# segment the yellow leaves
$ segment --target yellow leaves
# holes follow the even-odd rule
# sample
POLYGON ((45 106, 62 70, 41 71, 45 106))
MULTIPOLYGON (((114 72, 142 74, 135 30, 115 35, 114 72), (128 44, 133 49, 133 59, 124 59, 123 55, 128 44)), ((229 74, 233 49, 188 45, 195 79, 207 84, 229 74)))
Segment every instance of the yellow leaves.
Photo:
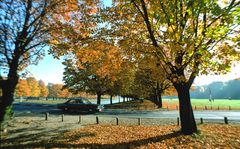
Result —
POLYGON ((87 0, 80 1, 76 0, 65 0, 59 2, 57 7, 54 10, 47 23, 49 27, 49 31, 51 38, 50 46, 52 47, 51 49, 54 54, 58 56, 61 56, 68 53, 70 51, 79 49, 84 43, 93 33, 94 32, 97 25, 97 22, 95 18, 94 20, 93 14, 94 14, 98 13, 99 5, 99 0, 93 0, 95 1, 87 0))
POLYGON ((68 0, 67 4, 66 2, 67 7, 71 10, 77 10, 78 8, 78 0, 68 0))
POLYGON ((177 74, 172 74, 171 77, 170 77, 172 82, 175 83, 186 83, 188 81, 186 77, 182 75, 181 76, 175 75, 177 74))
POLYGON ((98 12, 98 8, 96 7, 94 8, 93 8, 89 10, 89 14, 96 14, 98 12))
POLYGON ((177 26, 173 25, 170 25, 168 28, 168 32, 171 33, 177 32, 176 31, 177 26))
POLYGON ((99 2, 99 0, 85 0, 87 5, 90 6, 95 6, 97 2, 98 4, 99 2))
POLYGON ((50 44, 53 44, 56 45, 60 43, 55 39, 51 40, 50 39, 50 44))
POLYGON ((113 81, 117 80, 116 79, 116 75, 119 73, 122 61, 122 57, 119 49, 115 46, 109 43, 102 41, 98 40, 87 44, 86 46, 74 52, 75 56, 76 55, 78 67, 80 68, 84 68, 83 64, 84 65, 87 64, 91 65, 91 69, 100 77, 103 78, 107 76, 113 81))
POLYGON ((87 126, 64 134, 65 142, 62 143, 69 144, 74 144, 80 146, 84 144, 89 146, 94 144, 95 149, 96 148, 138 148, 142 149, 147 148, 151 149, 160 148, 201 148, 205 147, 210 148, 237 148, 240 146, 240 142, 239 137, 240 129, 239 125, 231 125, 211 124, 206 125, 200 125, 201 134, 195 134, 191 136, 185 135, 180 135, 178 126, 129 126, 97 125, 87 126))

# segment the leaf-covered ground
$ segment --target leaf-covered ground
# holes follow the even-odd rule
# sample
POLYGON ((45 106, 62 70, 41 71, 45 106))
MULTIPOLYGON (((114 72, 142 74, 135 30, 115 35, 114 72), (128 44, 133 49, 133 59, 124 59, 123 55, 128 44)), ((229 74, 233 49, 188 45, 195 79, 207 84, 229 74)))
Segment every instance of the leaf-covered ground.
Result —
POLYGON ((224 148, 228 149, 236 148, 236 149, 240 147, 240 140, 239 136, 240 132, 240 125, 206 124, 208 125, 199 125, 200 133, 189 136, 183 135, 178 131, 180 127, 176 126, 130 126, 124 125, 120 126, 108 125, 92 125, 83 127, 64 133, 59 133, 58 136, 51 139, 45 140, 37 143, 31 142, 33 143, 22 144, 16 140, 16 142, 12 142, 12 145, 8 146, 1 146, 4 148, 70 148, 91 148, 110 149, 114 148, 117 149, 138 148, 143 149, 180 148, 204 148, 208 149, 215 148, 224 148))
POLYGON ((154 102, 150 100, 133 100, 131 101, 124 102, 118 103, 117 103, 110 105, 110 104, 103 106, 107 109, 125 109, 140 110, 152 110, 157 109, 157 106, 154 102))
POLYGON ((240 148, 240 140, 239 136, 240 132, 240 125, 225 125, 215 124, 207 125, 199 125, 200 132, 199 134, 195 134, 191 136, 187 136, 183 135, 178 131, 180 127, 174 126, 118 126, 100 125, 96 125, 90 126, 66 133, 63 139, 58 141, 57 142, 65 146, 79 147, 102 148, 240 148))

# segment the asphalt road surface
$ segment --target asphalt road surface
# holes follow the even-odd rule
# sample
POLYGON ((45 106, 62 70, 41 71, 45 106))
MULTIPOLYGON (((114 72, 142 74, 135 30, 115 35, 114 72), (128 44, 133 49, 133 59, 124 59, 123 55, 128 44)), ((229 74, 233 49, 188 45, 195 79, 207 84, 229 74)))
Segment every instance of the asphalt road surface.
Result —
MULTIPOLYGON (((112 117, 116 116, 121 117, 127 117, 154 118, 175 118, 179 117, 179 112, 177 111, 159 111, 161 110, 150 111, 124 110, 119 110, 121 109, 114 110, 106 109, 101 112, 96 113, 93 115, 112 117)), ((13 106, 14 112, 17 114, 30 114, 28 113, 35 114, 42 114, 46 112, 48 112, 52 114, 60 114, 64 112, 56 108, 56 105, 42 104, 38 104, 18 103, 14 103, 13 106)), ((208 110, 204 111, 194 111, 194 115, 196 119, 204 118, 205 119, 222 119, 227 116, 229 120, 233 120, 240 121, 240 111, 221 111, 223 110, 215 111, 208 110)), ((68 114, 76 114, 74 113, 65 113, 68 114)))

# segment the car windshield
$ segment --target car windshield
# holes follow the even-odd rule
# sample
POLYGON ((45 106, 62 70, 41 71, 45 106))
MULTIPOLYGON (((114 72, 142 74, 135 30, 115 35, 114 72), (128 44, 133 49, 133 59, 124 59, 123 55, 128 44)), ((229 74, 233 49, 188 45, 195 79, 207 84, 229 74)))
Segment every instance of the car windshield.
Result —
POLYGON ((91 104, 91 103, 88 99, 84 98, 73 98, 75 99, 71 99, 66 102, 66 103, 73 104, 91 104))
POLYGON ((84 104, 91 104, 91 103, 88 99, 84 98, 82 100, 84 104))

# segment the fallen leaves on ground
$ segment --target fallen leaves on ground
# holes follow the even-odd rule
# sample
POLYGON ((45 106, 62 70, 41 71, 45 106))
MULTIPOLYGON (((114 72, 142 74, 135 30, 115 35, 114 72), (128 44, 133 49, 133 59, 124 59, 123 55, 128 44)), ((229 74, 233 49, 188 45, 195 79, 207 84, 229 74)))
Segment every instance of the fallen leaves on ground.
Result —
POLYGON ((180 134, 178 126, 124 126, 102 125, 94 125, 88 126, 69 132, 65 133, 62 140, 58 140, 57 143, 65 144, 65 147, 68 146, 84 148, 146 148, 151 149, 160 148, 236 148, 240 147, 240 141, 239 137, 240 131, 240 125, 233 125, 211 124, 201 125, 199 127, 201 133, 192 135, 189 136, 180 134))

